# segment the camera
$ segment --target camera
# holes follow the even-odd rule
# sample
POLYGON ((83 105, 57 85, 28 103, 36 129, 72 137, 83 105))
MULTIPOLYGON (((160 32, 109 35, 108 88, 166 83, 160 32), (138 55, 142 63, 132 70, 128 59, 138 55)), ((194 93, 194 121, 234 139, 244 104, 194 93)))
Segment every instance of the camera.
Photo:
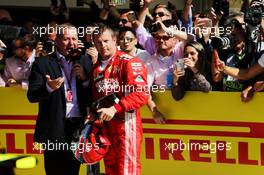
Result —
POLYGON ((128 21, 130 22, 134 22, 136 20, 136 16, 134 12, 129 12, 127 15, 128 21))
POLYGON ((231 35, 226 35, 224 36, 220 38, 221 37, 216 37, 212 38, 211 43, 212 47, 216 49, 229 49, 233 47, 234 43, 234 41, 231 35))
POLYGON ((263 10, 262 10, 261 6, 254 6, 256 7, 251 7, 246 9, 244 17, 244 21, 247 23, 253 25, 251 26, 256 26, 261 24, 263 10))
MULTIPOLYGON (((150 29, 150 33, 155 33, 161 29, 163 28, 161 27, 160 23, 154 23, 150 26, 149 31, 150 29)), ((173 25, 173 21, 171 20, 165 20, 161 22, 167 27, 171 27, 173 25)))
POLYGON ((51 40, 45 40, 47 41, 43 41, 43 52, 44 52, 49 55, 50 54, 54 52, 55 50, 55 42, 51 40))
POLYGON ((75 63, 80 60, 81 54, 81 50, 77 48, 74 48, 70 50, 69 55, 69 59, 74 63, 75 63))
POLYGON ((250 52, 255 49, 249 48, 250 47, 255 47, 258 42, 260 36, 261 24, 262 19, 264 16, 264 7, 263 0, 253 0, 250 7, 245 10, 244 21, 248 24, 246 30, 247 28, 247 32, 248 36, 247 35, 248 43, 248 52, 250 52), (250 46, 251 45, 253 46, 250 46))

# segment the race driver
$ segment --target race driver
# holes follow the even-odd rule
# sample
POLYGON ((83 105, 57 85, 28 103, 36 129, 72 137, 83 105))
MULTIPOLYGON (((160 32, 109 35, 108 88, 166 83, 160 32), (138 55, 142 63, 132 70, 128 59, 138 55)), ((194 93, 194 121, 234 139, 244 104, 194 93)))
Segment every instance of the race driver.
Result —
POLYGON ((98 61, 92 70, 91 84, 93 95, 93 100, 97 100, 111 93, 116 93, 120 101, 109 108, 102 108, 97 111, 100 115, 100 120, 106 121, 106 128, 111 145, 111 148, 104 158, 106 175, 130 175, 134 174, 139 175, 141 170, 140 161, 140 150, 142 139, 142 129, 141 118, 139 112, 139 108, 147 103, 149 96, 149 92, 147 84, 147 73, 142 61, 139 59, 125 53, 117 50, 116 41, 116 37, 114 31, 110 28, 102 24, 96 32, 95 30, 93 35, 95 46, 100 56, 98 61))

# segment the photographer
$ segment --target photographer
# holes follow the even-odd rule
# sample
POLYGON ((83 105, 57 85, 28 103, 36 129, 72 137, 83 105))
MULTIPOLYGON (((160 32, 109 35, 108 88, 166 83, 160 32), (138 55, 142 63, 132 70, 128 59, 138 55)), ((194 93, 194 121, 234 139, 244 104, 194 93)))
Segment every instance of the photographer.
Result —
MULTIPOLYGON (((45 144, 49 143, 54 144, 64 144, 69 145, 75 137, 78 130, 83 124, 87 113, 86 108, 90 96, 87 85, 88 80, 88 74, 91 68, 92 64, 89 58, 82 56, 78 50, 78 42, 77 29, 70 24, 67 23, 57 26, 63 28, 63 32, 58 32, 56 38, 56 51, 52 54, 37 59, 33 64, 29 80, 29 87, 27 95, 29 101, 33 103, 39 103, 39 109, 34 136, 34 141, 40 143, 45 144)), ((80 163, 74 156, 71 149, 57 147, 54 149, 48 149, 44 150, 44 166, 47 175, 55 175, 53 174, 63 175, 68 174, 75 175, 79 174, 80 163)))
MULTIPOLYGON (((250 65, 250 61, 248 57, 246 57, 245 51, 246 37, 246 33, 239 21, 232 19, 228 25, 227 23, 227 26, 231 26, 231 35, 227 35, 226 37, 222 37, 221 42, 220 39, 218 44, 218 38, 214 38, 211 43, 215 49, 220 47, 221 52, 225 51, 224 48, 226 47, 230 47, 230 50, 227 50, 227 55, 226 59, 224 58, 226 65, 231 66, 229 67, 244 68, 248 68, 250 65)), ((224 76, 220 71, 219 72, 215 66, 215 59, 213 59, 212 62, 212 67, 211 67, 213 79, 216 83, 223 80, 223 91, 242 91, 249 83, 249 82, 237 80, 230 76, 224 76)), ((217 55, 213 55, 214 58, 217 55)))
MULTIPOLYGON (((224 74, 226 74, 241 80, 247 80, 255 77, 256 76, 264 73, 264 54, 263 50, 260 50, 260 57, 255 64, 250 67, 246 69, 242 69, 234 68, 228 66, 227 67, 223 61, 219 60, 216 61, 215 64, 216 69, 224 74)), ((242 100, 246 102, 250 100, 253 96, 253 94, 254 90, 259 91, 257 90, 262 90, 262 88, 257 88, 256 86, 260 87, 261 86, 264 84, 255 83, 254 88, 252 87, 248 87, 242 95, 242 100)), ((261 25, 260 27, 263 33, 264 23, 264 16, 262 16, 261 25)), ((262 36, 263 38, 263 34, 262 32, 262 36)))
POLYGON ((246 22, 247 26, 246 25, 247 31, 247 46, 246 50, 249 55, 250 53, 253 58, 253 61, 256 62, 261 55, 264 48, 264 44, 263 40, 264 34, 264 26, 263 22, 264 18, 264 4, 263 0, 253 0, 250 5, 250 7, 245 10, 244 21, 246 22))

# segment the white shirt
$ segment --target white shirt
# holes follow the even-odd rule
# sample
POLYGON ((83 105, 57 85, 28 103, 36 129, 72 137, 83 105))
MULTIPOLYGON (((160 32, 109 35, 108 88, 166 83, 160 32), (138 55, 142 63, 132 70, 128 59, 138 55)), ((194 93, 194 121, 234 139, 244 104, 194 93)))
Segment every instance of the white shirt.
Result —
POLYGON ((137 48, 136 47, 135 57, 139 58, 145 63, 149 62, 150 58, 151 60, 151 55, 145 50, 144 50, 137 48))
POLYGON ((23 84, 26 89, 28 86, 28 80, 33 62, 35 61, 35 48, 32 52, 31 56, 25 61, 21 59, 13 57, 9 58, 6 59, 6 63, 3 77, 5 80, 6 81, 11 78, 17 81, 17 83, 23 84))
POLYGON ((173 74, 172 74, 175 67, 176 60, 180 57, 176 57, 173 55, 169 57, 164 57, 158 54, 154 54, 147 64, 148 78, 148 82, 149 86, 156 85, 160 87, 161 86, 168 88, 170 88, 170 87, 172 83, 173 74))

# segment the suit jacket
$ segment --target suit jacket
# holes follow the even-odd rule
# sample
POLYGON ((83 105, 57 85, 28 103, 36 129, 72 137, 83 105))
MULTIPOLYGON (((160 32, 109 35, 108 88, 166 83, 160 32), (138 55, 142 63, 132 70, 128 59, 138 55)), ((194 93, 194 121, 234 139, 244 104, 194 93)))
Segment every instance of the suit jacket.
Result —
MULTIPOLYGON (((29 101, 34 103, 35 102, 39 102, 39 109, 34 136, 34 140, 38 142, 55 141, 64 141, 68 140, 66 132, 67 127, 66 126, 67 122, 65 117, 66 115, 66 104, 64 86, 64 82, 59 89, 49 93, 46 86, 46 79, 45 75, 50 75, 51 79, 55 79, 62 76, 62 74, 58 59, 55 52, 52 55, 38 58, 33 64, 30 75, 29 80, 29 87, 27 95, 29 101)), ((89 103, 90 95, 88 88, 84 87, 82 81, 76 78, 76 83, 77 99, 79 108, 82 118, 86 117, 86 108, 89 103)), ((82 65, 87 76, 91 70, 92 64, 89 58, 82 56, 78 62, 82 65)))

